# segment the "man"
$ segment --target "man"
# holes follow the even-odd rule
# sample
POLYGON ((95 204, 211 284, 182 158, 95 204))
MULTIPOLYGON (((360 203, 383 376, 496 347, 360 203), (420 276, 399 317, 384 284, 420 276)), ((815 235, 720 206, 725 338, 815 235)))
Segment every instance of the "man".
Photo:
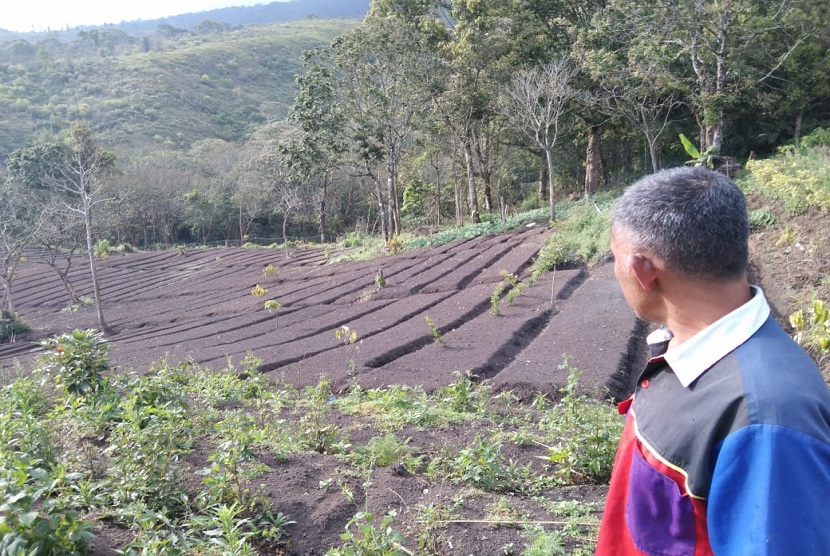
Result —
POLYGON ((830 554, 830 394, 814 362, 772 318, 762 290, 749 286, 746 276, 749 226, 744 197, 732 180, 709 169, 688 167, 666 170, 644 178, 625 191, 613 214, 611 247, 615 258, 615 273, 625 297, 638 316, 663 326, 648 338, 653 355, 638 379, 633 397, 618 406, 628 417, 617 454, 597 548, 598 555, 771 555, 806 556, 830 554))

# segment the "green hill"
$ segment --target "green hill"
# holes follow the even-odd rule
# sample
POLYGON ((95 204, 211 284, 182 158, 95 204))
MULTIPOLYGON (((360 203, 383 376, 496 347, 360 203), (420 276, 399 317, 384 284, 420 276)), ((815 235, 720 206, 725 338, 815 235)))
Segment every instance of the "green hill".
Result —
POLYGON ((239 141, 264 121, 284 118, 293 101, 295 75, 301 71, 301 52, 330 43, 332 39, 359 21, 308 19, 293 22, 241 28, 231 31, 171 38, 138 38, 118 30, 104 29, 84 33, 68 44, 52 39, 33 44, 18 40, 0 46, 0 161, 16 149, 29 144, 37 134, 59 131, 76 118, 90 122, 101 143, 117 150, 143 150, 146 146, 186 148, 196 140, 210 138, 239 141))

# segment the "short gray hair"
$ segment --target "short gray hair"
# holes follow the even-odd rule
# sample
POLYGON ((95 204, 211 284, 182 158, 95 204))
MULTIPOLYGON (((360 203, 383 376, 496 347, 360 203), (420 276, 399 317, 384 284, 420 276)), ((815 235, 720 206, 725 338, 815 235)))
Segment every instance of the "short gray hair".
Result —
POLYGON ((672 269, 691 278, 709 280, 733 279, 745 274, 748 262, 749 223, 744 195, 731 179, 720 173, 701 167, 681 167, 661 171, 643 178, 628 188, 616 204, 611 230, 626 237, 636 249, 658 256, 672 269))

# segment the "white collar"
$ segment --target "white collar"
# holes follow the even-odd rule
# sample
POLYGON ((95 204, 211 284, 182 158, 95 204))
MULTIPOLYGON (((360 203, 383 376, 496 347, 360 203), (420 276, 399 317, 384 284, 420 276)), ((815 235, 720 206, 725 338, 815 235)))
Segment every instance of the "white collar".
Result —
POLYGON ((666 352, 663 356, 683 386, 687 387, 718 361, 748 340, 764 323, 770 315, 770 308, 760 287, 751 286, 753 297, 746 303, 699 332, 682 344, 666 352))

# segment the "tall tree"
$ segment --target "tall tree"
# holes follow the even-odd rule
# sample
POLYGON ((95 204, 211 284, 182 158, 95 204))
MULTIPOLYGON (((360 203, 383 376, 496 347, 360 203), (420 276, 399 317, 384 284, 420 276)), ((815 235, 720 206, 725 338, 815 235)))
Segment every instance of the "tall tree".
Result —
POLYGON ((782 65, 794 50, 812 36, 821 20, 812 13, 827 9, 814 0, 773 0, 761 2, 754 0, 646 0, 633 4, 623 0, 610 0, 615 9, 627 14, 627 20, 636 26, 640 43, 653 51, 668 50, 671 55, 684 58, 690 71, 692 89, 691 106, 700 131, 700 151, 711 149, 720 154, 724 137, 727 111, 737 102, 741 90, 768 80, 782 65))
POLYGON ((111 332, 104 317, 103 306, 94 253, 93 226, 93 212, 96 207, 111 200, 104 193, 107 182, 115 170, 115 159, 113 154, 98 147, 89 128, 81 123, 73 123, 62 142, 42 144, 17 151, 10 156, 7 166, 10 178, 33 187, 45 187, 57 195, 60 202, 68 214, 81 218, 84 223, 86 244, 92 284, 100 329, 106 334, 111 332))
POLYGON ((556 221, 554 182, 554 147, 563 133, 565 115, 570 108, 570 104, 580 93, 571 84, 578 71, 567 59, 558 59, 550 62, 541 68, 524 70, 519 71, 504 96, 504 106, 506 111, 515 115, 513 122, 544 151, 547 165, 550 220, 556 221))
POLYGON ((322 50, 316 49, 303 53, 304 74, 297 78, 298 91, 296 95, 290 118, 299 128, 299 132, 293 139, 282 142, 280 146, 287 166, 301 181, 319 179, 320 187, 316 194, 320 241, 325 243, 327 231, 327 202, 329 182, 336 169, 342 164, 346 147, 343 140, 344 122, 343 113, 337 102, 332 64, 322 50))

